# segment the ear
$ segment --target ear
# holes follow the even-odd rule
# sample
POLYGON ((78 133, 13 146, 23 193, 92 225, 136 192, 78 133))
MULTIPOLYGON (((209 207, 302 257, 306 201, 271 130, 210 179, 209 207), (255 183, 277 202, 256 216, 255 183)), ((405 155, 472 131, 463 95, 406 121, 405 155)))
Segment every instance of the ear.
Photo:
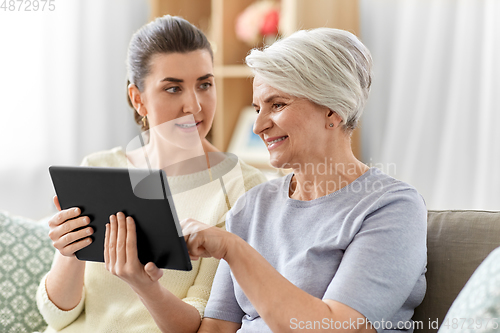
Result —
POLYGON ((141 97, 141 93, 136 85, 132 83, 128 85, 128 94, 131 102, 137 112, 143 117, 147 115, 147 111, 145 107, 144 106, 143 101, 141 97))
POLYGON ((328 109, 326 116, 326 128, 329 129, 334 129, 339 127, 341 122, 342 122, 342 119, 335 111, 328 109), (332 126, 329 124, 333 124, 333 126, 332 126))

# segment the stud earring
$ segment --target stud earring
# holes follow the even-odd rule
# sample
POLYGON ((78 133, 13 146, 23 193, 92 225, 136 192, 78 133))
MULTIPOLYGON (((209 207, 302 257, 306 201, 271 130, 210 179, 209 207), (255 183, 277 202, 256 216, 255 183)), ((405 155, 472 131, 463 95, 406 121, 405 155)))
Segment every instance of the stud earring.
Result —
POLYGON ((330 122, 329 127, 333 127, 334 125, 335 124, 331 123, 330 122))
POLYGON ((143 115, 142 120, 143 127, 146 127, 146 122, 147 120, 145 115, 144 117, 143 115))

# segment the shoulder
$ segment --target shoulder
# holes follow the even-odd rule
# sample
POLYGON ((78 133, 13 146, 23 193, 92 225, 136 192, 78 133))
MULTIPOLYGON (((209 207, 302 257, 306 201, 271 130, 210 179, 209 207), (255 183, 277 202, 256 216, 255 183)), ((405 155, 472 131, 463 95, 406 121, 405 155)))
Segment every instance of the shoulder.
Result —
POLYGON ((407 200, 425 206, 425 202, 422 196, 418 192, 416 188, 409 184, 400 180, 394 178, 384 173, 380 170, 376 168, 371 168, 367 173, 360 185, 352 187, 353 192, 358 188, 363 196, 372 200, 377 201, 381 204, 394 201, 407 200))
POLYGON ((424 199, 412 185, 394 178, 385 174, 376 168, 372 168, 369 175, 365 178, 363 191, 364 193, 359 199, 358 207, 367 221, 372 221, 379 220, 384 225, 397 225, 408 230, 416 229, 425 231, 427 227, 427 210, 424 199))
POLYGON ((231 209, 230 213, 233 217, 237 215, 248 214, 252 215, 257 211, 270 205, 280 205, 281 201, 278 199, 282 196, 276 195, 283 190, 284 183, 286 182, 288 175, 283 177, 274 179, 256 184, 256 185, 249 189, 237 199, 235 206, 231 209), (247 205, 246 203, 251 203, 251 205, 247 205))
POLYGON ((247 164, 241 160, 239 160, 239 163, 243 177, 245 186, 245 191, 247 191, 256 186, 263 183, 267 182, 267 179, 263 173, 258 169, 254 167, 247 164))
POLYGON ((267 180, 256 185, 256 186, 249 190, 247 195, 253 197, 251 198, 262 200, 262 199, 272 195, 274 198, 276 195, 276 193, 282 190, 287 179, 291 175, 287 175, 269 180, 268 181, 262 173, 262 176, 267 180))
POLYGON ((125 153, 121 147, 115 147, 114 149, 96 152, 86 156, 83 160, 81 165, 84 166, 113 167, 127 167, 127 159, 125 153))

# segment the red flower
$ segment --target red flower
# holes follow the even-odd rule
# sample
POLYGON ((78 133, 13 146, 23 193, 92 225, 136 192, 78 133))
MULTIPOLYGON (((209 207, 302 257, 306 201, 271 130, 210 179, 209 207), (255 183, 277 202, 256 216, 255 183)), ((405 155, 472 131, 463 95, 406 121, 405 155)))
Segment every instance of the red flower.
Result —
POLYGON ((278 31, 279 19, 279 11, 274 9, 266 13, 264 17, 263 23, 260 29, 260 33, 262 36, 277 35, 278 31))

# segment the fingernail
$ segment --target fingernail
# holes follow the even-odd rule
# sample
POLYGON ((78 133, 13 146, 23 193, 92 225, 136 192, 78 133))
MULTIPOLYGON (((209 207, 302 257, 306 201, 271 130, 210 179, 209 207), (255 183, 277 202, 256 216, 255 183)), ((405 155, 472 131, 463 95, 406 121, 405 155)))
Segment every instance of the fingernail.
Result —
POLYGON ((88 228, 86 232, 89 236, 92 232, 90 228, 88 228))
POLYGON ((75 208, 74 211, 76 213, 80 212, 79 211, 79 208, 75 208))

